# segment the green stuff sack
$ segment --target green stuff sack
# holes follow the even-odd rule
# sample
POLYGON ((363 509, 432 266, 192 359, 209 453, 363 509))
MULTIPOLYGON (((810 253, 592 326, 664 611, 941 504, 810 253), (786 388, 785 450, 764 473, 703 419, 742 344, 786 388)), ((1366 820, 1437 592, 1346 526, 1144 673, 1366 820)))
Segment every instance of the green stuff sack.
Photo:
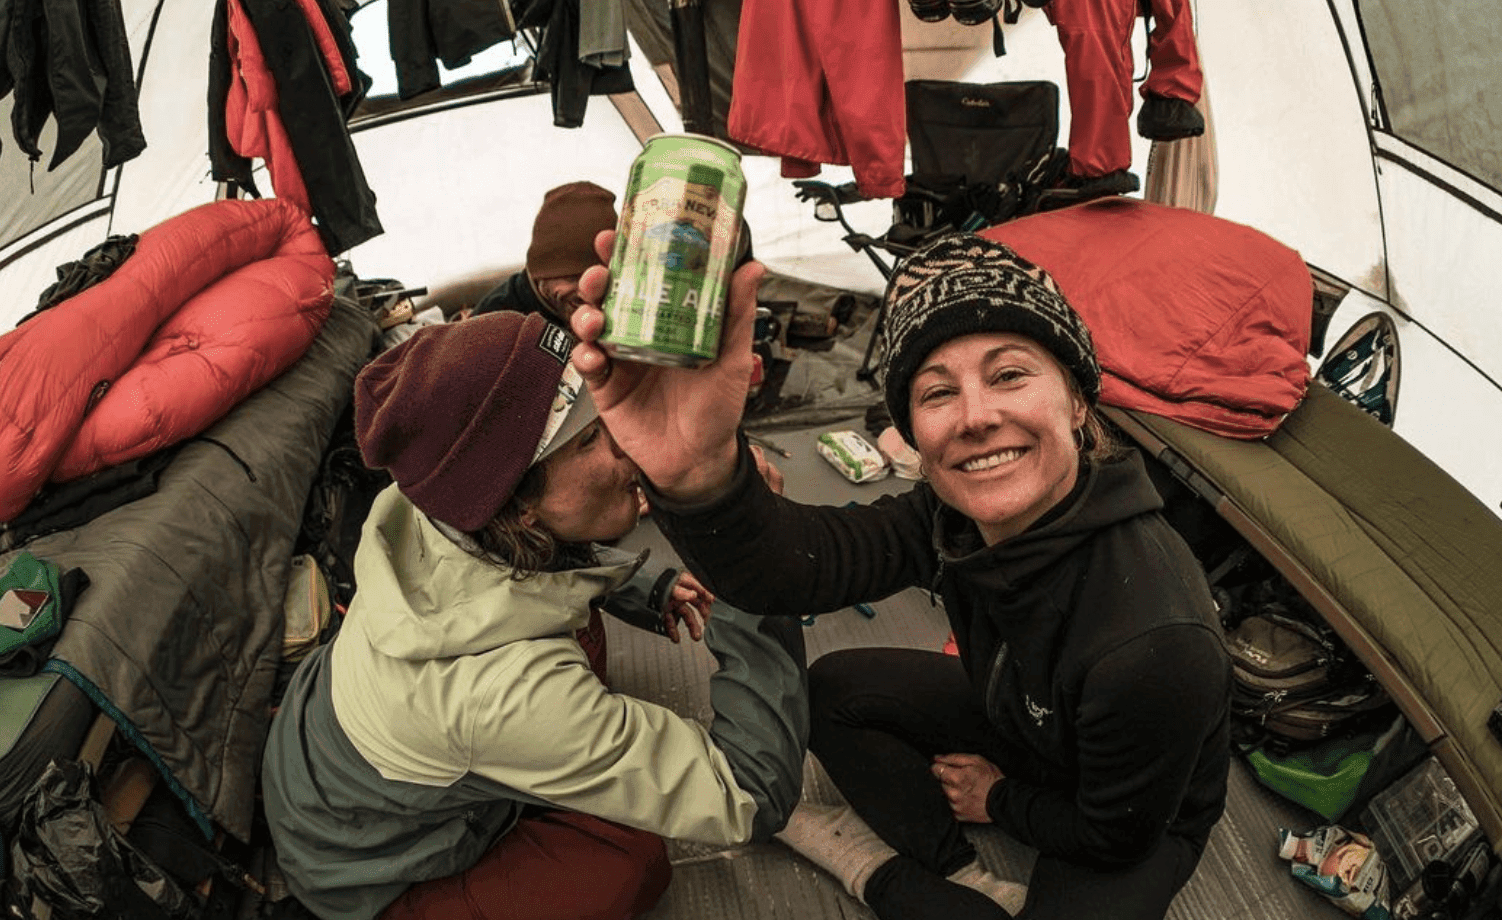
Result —
POLYGON ((24 551, 17 553, 0 579, 0 659, 20 648, 46 641, 61 631, 61 617, 59 612, 60 574, 56 566, 24 551))
POLYGON ((1356 808, 1363 807, 1373 795, 1401 776, 1426 755, 1427 747, 1405 719, 1397 716, 1387 728, 1348 734, 1289 752, 1271 748, 1267 745, 1237 747, 1261 784, 1334 823, 1356 808))
POLYGON ((1247 754, 1247 761, 1261 783, 1286 798, 1305 806, 1330 821, 1336 821, 1350 808, 1372 761, 1373 751, 1360 745, 1370 738, 1342 739, 1334 744, 1300 750, 1282 758, 1261 749, 1255 749, 1247 754))

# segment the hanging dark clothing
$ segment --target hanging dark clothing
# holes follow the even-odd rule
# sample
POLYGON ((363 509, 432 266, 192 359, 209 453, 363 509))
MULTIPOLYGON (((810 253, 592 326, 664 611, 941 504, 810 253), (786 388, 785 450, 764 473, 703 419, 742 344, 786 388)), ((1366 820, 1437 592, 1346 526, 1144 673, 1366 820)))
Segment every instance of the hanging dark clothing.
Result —
POLYGON ((628 66, 598 67, 579 61, 580 0, 533 0, 518 16, 518 27, 544 27, 536 58, 536 73, 551 84, 554 126, 569 128, 582 126, 589 96, 631 92, 635 87, 628 66))
MULTIPOLYGON (((107 170, 139 155, 147 146, 140 120, 132 59, 121 8, 117 0, 87 0, 86 14, 104 70, 105 82, 102 108, 98 118, 98 133, 103 146, 102 163, 107 170)), ((61 159, 56 153, 49 169, 56 168, 61 159)))
POLYGON ((392 59, 396 68, 399 98, 404 100, 441 87, 437 61, 451 70, 469 63, 473 55, 513 37, 516 30, 504 0, 388 0, 388 22, 392 59))
POLYGON ((57 135, 49 170, 56 169, 97 127, 103 146, 103 167, 112 168, 138 155, 146 148, 137 106, 133 67, 121 9, 115 0, 11 0, 0 12, 0 25, 5 61, 0 70, 0 96, 15 89, 12 126, 17 145, 34 161, 43 155, 37 141, 49 116, 56 115, 57 135))
POLYGON ((359 104, 366 96, 373 83, 373 79, 358 69, 357 62, 358 52, 353 41, 349 19, 350 11, 354 8, 354 0, 317 0, 330 31, 340 59, 351 84, 348 92, 342 92, 339 96, 340 104, 346 119, 352 117, 359 104))
POLYGON ((42 4, 46 53, 53 111, 57 126, 55 145, 49 168, 54 168, 79 148, 96 126, 103 103, 105 80, 96 49, 92 47, 83 22, 81 9, 76 2, 47 2, 42 4))
MULTIPOLYGON (((294 0, 244 0, 242 5, 258 39, 267 69, 276 83, 278 115, 321 236, 330 255, 340 253, 383 232, 375 207, 375 195, 368 186, 345 121, 345 108, 335 90, 328 63, 301 6, 294 0)), ((237 62, 229 44, 226 0, 219 0, 216 8, 210 58, 209 105, 210 112, 209 143, 212 174, 217 181, 234 180, 254 193, 250 161, 234 149, 228 128, 226 100, 237 62)), ((326 22, 336 38, 349 27, 341 14, 326 22)), ((365 84, 351 72, 349 93, 362 92, 365 84)), ((327 18, 329 7, 325 3, 322 8, 327 18)))

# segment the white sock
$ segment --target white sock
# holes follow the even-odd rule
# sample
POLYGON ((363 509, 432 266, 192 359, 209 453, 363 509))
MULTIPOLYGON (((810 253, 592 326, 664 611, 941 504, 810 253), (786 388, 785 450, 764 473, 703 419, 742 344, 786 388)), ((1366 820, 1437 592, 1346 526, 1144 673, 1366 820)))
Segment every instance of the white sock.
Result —
POLYGON ((816 805, 805 800, 799 803, 789 818, 787 826, 775 837, 834 876, 852 896, 863 901, 864 886, 874 870, 897 855, 855 812, 848 804, 832 805, 816 805))
POLYGON ((992 874, 981 865, 981 861, 977 860, 947 877, 949 881, 968 887, 988 897, 1014 917, 1021 911, 1026 899, 1027 887, 1019 883, 1006 881, 992 874))

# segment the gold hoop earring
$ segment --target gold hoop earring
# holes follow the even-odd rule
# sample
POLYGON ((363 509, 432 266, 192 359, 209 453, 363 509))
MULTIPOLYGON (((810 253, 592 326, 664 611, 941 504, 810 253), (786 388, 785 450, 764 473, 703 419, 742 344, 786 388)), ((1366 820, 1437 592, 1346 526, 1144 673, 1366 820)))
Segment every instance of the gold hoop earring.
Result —
POLYGON ((1073 430, 1072 434, 1077 452, 1084 452, 1085 448, 1085 439, 1082 426, 1073 430))

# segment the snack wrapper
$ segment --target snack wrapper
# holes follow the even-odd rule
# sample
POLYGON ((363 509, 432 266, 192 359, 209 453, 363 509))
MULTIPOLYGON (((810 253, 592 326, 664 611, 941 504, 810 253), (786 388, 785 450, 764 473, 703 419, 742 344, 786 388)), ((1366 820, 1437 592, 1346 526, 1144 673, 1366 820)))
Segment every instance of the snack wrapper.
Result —
POLYGON ((888 473, 887 461, 875 447, 852 429, 822 433, 817 439, 816 448, 820 455, 852 482, 861 483, 878 480, 888 473))
POLYGON ((887 426, 878 437, 876 446, 891 465, 894 475, 900 478, 910 480, 920 480, 924 478, 920 458, 916 451, 905 441, 895 427, 887 426))
POLYGON ((1390 920, 1388 874, 1383 859, 1367 836, 1334 825, 1320 827, 1301 835, 1279 828, 1279 857, 1291 861, 1291 872, 1294 878, 1318 891, 1347 913, 1363 920, 1390 920))

